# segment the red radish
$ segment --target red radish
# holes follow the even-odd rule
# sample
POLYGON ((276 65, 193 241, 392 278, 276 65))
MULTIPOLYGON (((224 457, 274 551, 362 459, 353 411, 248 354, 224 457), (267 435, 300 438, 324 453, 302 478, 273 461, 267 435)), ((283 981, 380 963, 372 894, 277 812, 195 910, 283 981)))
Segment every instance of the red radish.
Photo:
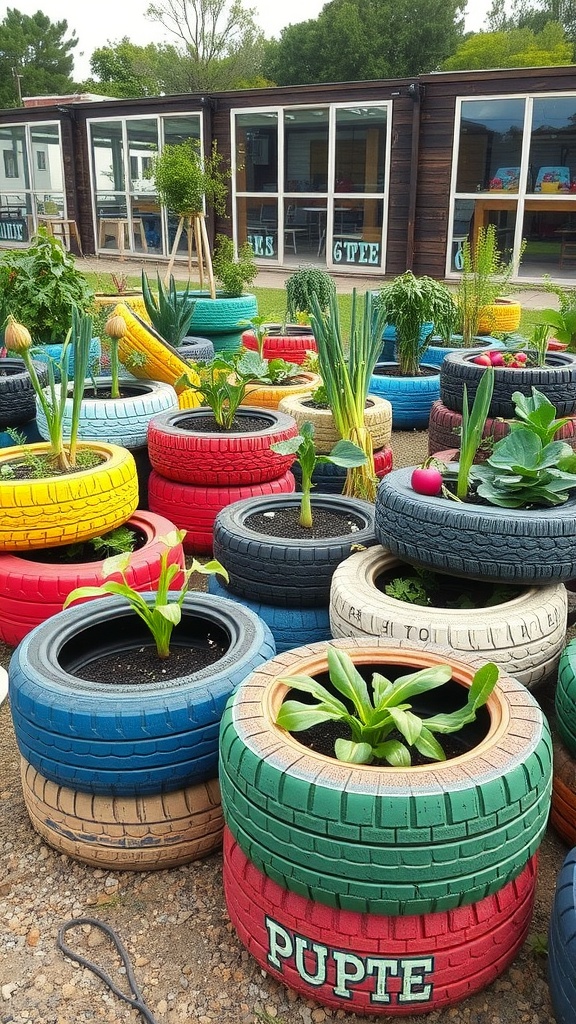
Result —
POLYGON ((492 366, 499 367, 505 365, 505 361, 504 357, 502 353, 498 351, 491 353, 490 358, 492 366))
POLYGON ((487 353, 482 353, 474 358, 473 361, 476 364, 483 366, 492 366, 491 360, 487 353))
POLYGON ((431 465, 427 467, 419 467, 413 470, 411 477, 411 486, 416 493, 428 496, 435 496, 439 494, 442 488, 443 483, 443 479, 439 470, 431 465))
POLYGON ((518 352, 515 356, 516 361, 521 363, 525 363, 527 360, 527 354, 524 352, 518 352))

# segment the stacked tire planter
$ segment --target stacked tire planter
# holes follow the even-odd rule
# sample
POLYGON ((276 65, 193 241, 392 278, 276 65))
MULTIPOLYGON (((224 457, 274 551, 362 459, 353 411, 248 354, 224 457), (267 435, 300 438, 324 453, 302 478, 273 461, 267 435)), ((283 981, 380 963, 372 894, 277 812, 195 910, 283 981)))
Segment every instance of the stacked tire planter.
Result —
POLYGON ((298 428, 294 419, 275 410, 243 406, 237 413, 239 429, 228 432, 220 431, 205 421, 211 417, 210 410, 206 408, 168 412, 155 417, 148 427, 148 451, 153 470, 150 474, 148 496, 150 509, 171 519, 179 528, 187 530, 184 546, 186 552, 209 553, 212 549, 212 534, 215 517, 222 508, 241 499, 257 495, 287 494, 294 491, 295 481, 290 469, 294 456, 280 456, 270 450, 271 444, 295 436, 298 428), (258 421, 257 429, 250 429, 253 420, 258 421), (248 428, 242 431, 243 420, 248 428))
POLYGON ((243 329, 241 325, 251 320, 257 313, 258 306, 256 297, 250 293, 235 297, 228 296, 223 292, 217 292, 215 299, 211 299, 208 293, 199 291, 190 293, 195 300, 195 305, 190 327, 191 331, 212 341, 216 354, 224 354, 234 352, 240 348, 243 329))
MULTIPOLYGON (((340 438, 330 409, 314 406, 311 392, 305 395, 282 398, 278 409, 295 417, 299 430, 304 422, 311 422, 314 428, 314 445, 317 452, 327 456, 340 438)), ((374 454, 374 465, 376 476, 380 479, 392 469, 393 461, 390 444, 392 425, 392 407, 388 401, 375 395, 368 395, 364 419, 365 426, 371 436, 374 454)), ((320 463, 315 468, 311 482, 319 493, 342 493, 346 479, 346 470, 330 463, 320 463)), ((297 462, 293 470, 299 490, 302 476, 297 462)))
POLYGON ((576 849, 572 849, 565 859, 558 877, 549 928, 548 947, 548 976, 551 999, 557 1024, 573 1024, 576 1000, 576 849))
MULTIPOLYGON (((462 417, 462 412, 447 408, 442 401, 438 400, 432 404, 428 432, 428 452, 430 456, 451 448, 459 448, 462 417)), ((488 443, 478 450, 475 461, 480 462, 488 458, 492 445, 500 440, 510 432, 510 425, 515 420, 498 417, 488 417, 483 432, 483 437, 488 443)), ((567 423, 556 432, 555 440, 563 440, 576 450, 576 417, 571 417, 567 423)))
MULTIPOLYGON (((317 351, 317 345, 311 328, 297 325, 288 325, 284 328, 279 325, 267 325, 267 332, 263 341, 263 357, 268 360, 279 358, 291 363, 301 364, 306 360, 308 353, 317 351)), ((242 345, 246 348, 253 351, 258 351, 258 340, 256 334, 249 330, 243 332, 241 337, 242 345)))
MULTIPOLYGON (((191 660, 189 673, 163 677, 160 682, 122 680, 111 683, 95 682, 89 666, 100 654, 113 652, 130 660, 130 653, 150 641, 146 628, 121 597, 104 597, 59 613, 31 631, 14 651, 9 670, 9 693, 16 737, 22 758, 22 786, 31 824, 43 839, 60 852, 99 868, 146 870, 177 866, 215 851, 221 844, 223 823, 217 774, 219 721, 227 699, 244 677, 275 653, 269 628, 250 612, 221 599, 190 591, 183 600, 181 623, 175 628, 170 647, 190 650, 199 639, 213 638, 225 653, 213 664, 196 671, 191 660)), ((145 602, 152 603, 153 595, 143 594, 145 602)))
POLYGON ((554 749, 554 772, 552 801, 551 822, 555 829, 565 842, 572 846, 576 844, 576 644, 572 639, 561 655, 555 698, 557 733, 554 749))
MULTIPOLYGON (((230 699, 222 719, 220 738, 220 778, 225 821, 224 882, 228 911, 240 939, 265 971, 303 996, 328 1007, 367 1015, 404 1016, 448 1007, 485 987, 509 965, 525 940, 531 920, 536 878, 536 852, 546 827, 551 783, 551 740, 546 720, 533 698, 521 684, 503 673, 463 754, 448 760, 406 769, 340 763, 306 746, 274 724, 279 708, 289 690, 285 677, 302 674, 325 679, 327 645, 323 642, 280 655, 253 673, 230 699)), ((482 659, 457 657, 438 646, 350 638, 336 641, 369 676, 391 664, 407 671, 435 663, 450 663, 456 689, 468 685, 482 659)))
MULTIPOLYGON (((271 628, 279 652, 307 643, 327 639, 331 636, 328 611, 331 580, 337 565, 348 557, 355 544, 368 546, 374 543, 373 520, 373 506, 366 502, 334 495, 317 494, 312 496, 313 515, 322 510, 353 516, 356 529, 336 537, 295 539, 264 534, 250 524, 250 517, 257 512, 272 517, 285 509, 298 509, 301 495, 275 496, 242 500, 219 512, 214 523, 214 553, 228 571, 229 579, 226 589, 228 595, 256 611, 271 628)), ((219 581, 211 577, 208 590, 218 594, 219 581)))
MULTIPOLYGON (((36 400, 30 377, 22 359, 15 357, 1 357, 0 362, 0 447, 10 447, 16 443, 8 432, 8 428, 14 428, 25 437, 26 441, 40 441, 41 437, 36 424, 36 400)), ((47 370, 44 362, 35 359, 34 364, 41 385, 47 384, 47 370)))

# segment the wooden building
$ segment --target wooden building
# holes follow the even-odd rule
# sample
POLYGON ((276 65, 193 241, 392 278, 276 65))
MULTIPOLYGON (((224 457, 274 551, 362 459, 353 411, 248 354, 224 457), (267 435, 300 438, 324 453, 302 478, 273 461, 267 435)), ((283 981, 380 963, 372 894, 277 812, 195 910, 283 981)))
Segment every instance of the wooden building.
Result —
POLYGON ((430 74, 411 79, 275 88, 203 95, 193 94, 129 100, 64 97, 0 113, 0 247, 25 245, 40 223, 47 222, 74 248, 76 224, 83 252, 167 259, 178 220, 159 205, 149 174, 153 155, 166 144, 196 137, 207 152, 215 140, 231 171, 227 217, 210 223, 210 231, 230 234, 238 244, 249 238, 260 264, 291 267, 310 262, 344 274, 348 270, 389 277, 408 269, 442 279, 459 275, 462 240, 474 237, 480 224, 496 224, 501 251, 515 261, 515 278, 524 282, 540 280, 545 273, 562 282, 572 277, 576 263, 576 67, 564 67, 430 74))

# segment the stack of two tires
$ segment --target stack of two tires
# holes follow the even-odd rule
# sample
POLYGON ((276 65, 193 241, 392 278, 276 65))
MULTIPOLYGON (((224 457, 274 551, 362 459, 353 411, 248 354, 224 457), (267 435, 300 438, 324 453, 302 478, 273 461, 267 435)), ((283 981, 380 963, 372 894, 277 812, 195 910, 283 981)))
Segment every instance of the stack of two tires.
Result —
MULTIPOLYGON (((251 671, 274 656, 274 641, 266 625, 250 612, 228 602, 190 591, 183 599, 182 622, 189 620, 193 637, 203 626, 226 641, 225 654, 211 665, 159 681, 99 683, 92 680, 90 636, 117 634, 116 645, 125 643, 127 660, 133 643, 138 643, 138 620, 121 597, 104 597, 65 610, 31 631, 15 650, 9 669, 10 705, 20 754, 23 795, 33 829, 56 851, 100 869, 143 871, 174 867, 211 854, 222 846, 223 821, 218 778, 218 738, 220 719, 229 696, 251 671), (80 654, 69 656, 74 643, 82 647, 80 654)), ((143 595, 149 605, 153 595, 143 595)))
MULTIPOLYGON (((30 376, 22 359, 15 357, 1 357, 0 362, 0 448, 9 447, 21 443, 38 441, 42 439, 36 424, 36 399, 30 376)), ((34 360, 34 366, 40 382, 43 386, 47 384, 47 367, 41 360, 34 360)))
MULTIPOLYGON (((318 675, 324 644, 317 644, 281 655, 253 673, 230 699, 220 727, 220 779, 224 813, 224 885, 228 911, 239 938, 265 972, 301 996, 331 1009, 362 1015, 403 1016, 439 1010, 474 995, 500 975, 515 958, 528 934, 533 908, 537 870, 537 850, 546 827, 551 781, 551 740, 544 717, 530 694, 511 677, 502 677, 496 698, 498 721, 476 748, 450 761, 403 770, 341 763, 304 745, 274 724, 287 689, 286 678, 295 675, 318 675)), ((354 645, 369 658, 386 643, 352 639, 335 642, 352 652, 354 645)))
POLYGON ((297 427, 294 419, 275 410, 244 406, 238 409, 233 429, 229 431, 219 430, 208 407, 170 412, 156 417, 151 421, 148 431, 148 451, 153 470, 150 475, 148 488, 150 508, 172 520, 178 528, 186 530, 184 549, 187 553, 210 554, 213 548, 213 527, 218 511, 247 497, 291 493, 295 490, 294 477, 290 470, 295 456, 281 456, 270 450, 273 443, 286 440, 296 435, 297 427))

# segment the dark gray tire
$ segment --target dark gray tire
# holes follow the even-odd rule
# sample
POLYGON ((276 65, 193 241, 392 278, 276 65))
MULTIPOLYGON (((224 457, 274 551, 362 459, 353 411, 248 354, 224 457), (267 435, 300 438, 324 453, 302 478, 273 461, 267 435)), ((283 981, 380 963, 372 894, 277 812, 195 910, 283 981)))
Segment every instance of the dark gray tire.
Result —
MULTIPOLYGON (((22 359, 15 357, 0 358, 0 429, 7 427, 16 427, 29 422, 36 416, 36 399, 30 376, 22 359)), ((46 385, 48 377, 46 363, 34 360, 34 366, 42 387, 46 385)))
POLYGON ((368 502, 336 495, 312 495, 313 511, 324 508, 332 512, 350 513, 361 522, 360 528, 344 535, 330 538, 302 539, 279 538, 261 533, 247 526, 245 521, 253 514, 300 506, 301 494, 246 498, 228 506, 218 513, 214 525, 214 557, 220 560, 229 573, 228 590, 247 598, 285 607, 328 605, 331 580, 335 568, 359 545, 368 546, 375 543, 374 526, 374 507, 368 502))
POLYGON ((460 576, 497 581, 539 585, 576 578, 576 497, 570 497, 565 504, 551 508, 511 510, 494 506, 456 502, 440 497, 422 497, 410 487, 411 467, 396 470, 384 477, 379 487, 376 502, 376 534, 379 542, 407 562, 460 576))
POLYGON ((354 554, 337 567, 333 576, 330 601, 330 620, 333 637, 369 636, 437 643, 449 648, 459 657, 474 655, 496 663, 503 670, 531 689, 556 672, 565 641, 567 613, 567 592, 563 584, 554 584, 547 587, 524 587, 516 595, 493 606, 464 609, 414 605, 391 597, 378 588, 377 581, 385 573, 408 568, 386 549, 378 545, 354 554))
POLYGON ((573 1024, 576 1001, 576 849, 572 849, 566 858, 558 877, 550 924, 548 948, 548 974, 550 993, 555 1017, 557 1024, 573 1024))
MULTIPOLYGON (((545 367, 527 367, 523 370, 495 366, 494 377, 494 390, 488 416, 514 418, 515 408, 512 398, 513 392, 519 391, 530 398, 533 386, 546 395, 555 407, 558 416, 572 415, 576 410, 576 355, 569 353, 548 352, 545 367)), ((469 405, 471 406, 485 368, 472 362, 475 353, 450 353, 443 361, 440 370, 440 399, 447 408, 461 412, 463 404, 463 389, 466 384, 469 405)))
POLYGON ((186 336, 178 348, 178 352, 184 361, 202 361, 209 362, 214 359, 215 351, 214 346, 211 340, 207 338, 190 336, 186 336))

